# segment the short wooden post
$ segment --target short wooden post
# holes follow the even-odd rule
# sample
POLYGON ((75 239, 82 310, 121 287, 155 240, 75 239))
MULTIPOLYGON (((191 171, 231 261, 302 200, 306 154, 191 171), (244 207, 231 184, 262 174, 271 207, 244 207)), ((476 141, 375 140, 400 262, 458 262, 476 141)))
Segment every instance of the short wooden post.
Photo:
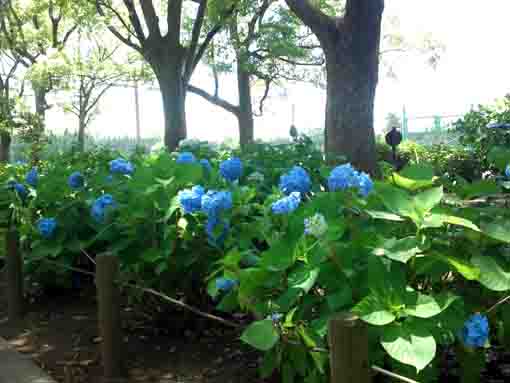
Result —
POLYGON ((343 313, 329 320, 330 371, 331 369, 331 383, 371 383, 371 372, 369 364, 368 351, 368 334, 366 326, 358 317, 351 313, 343 313))
POLYGON ((19 246, 19 236, 16 228, 10 227, 6 233, 6 257, 7 279, 8 318, 10 322, 14 323, 22 318, 24 313, 23 268, 23 261, 21 252, 19 246))
POLYGON ((116 281, 118 275, 119 265, 118 258, 109 254, 103 254, 96 257, 96 281, 98 304, 98 319, 100 336, 102 337, 101 350, 104 373, 104 377, 108 379, 120 376, 121 368, 121 331, 119 291, 116 281))

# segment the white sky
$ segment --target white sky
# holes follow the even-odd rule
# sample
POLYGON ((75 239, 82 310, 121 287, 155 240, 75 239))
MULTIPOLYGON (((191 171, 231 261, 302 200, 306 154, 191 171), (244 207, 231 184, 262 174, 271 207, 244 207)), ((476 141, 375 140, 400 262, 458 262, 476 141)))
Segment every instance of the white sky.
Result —
MULTIPOLYGON (((387 0, 386 13, 399 15, 404 33, 430 32, 446 45, 446 50, 436 70, 426 66, 422 58, 401 56, 396 68, 397 80, 381 77, 377 91, 375 120, 377 132, 384 127, 386 115, 390 112, 401 113, 404 103, 410 116, 427 115, 463 114, 473 104, 488 103, 510 91, 510 65, 509 32, 510 0, 387 0)), ((301 130, 324 127, 325 92, 308 85, 288 87, 287 97, 272 97, 266 104, 268 108, 262 118, 256 118, 255 134, 257 138, 287 137, 291 121, 292 104, 296 104, 296 126, 301 130)), ((187 103, 188 137, 214 141, 238 137, 237 122, 230 114, 208 103, 197 96, 189 94, 187 103)), ((102 136, 135 136, 135 114, 133 89, 115 89, 108 94, 101 104, 100 114, 92 125, 90 134, 102 136)), ((141 104, 142 136, 147 137, 161 136, 163 132, 162 108, 159 93, 155 91, 141 91, 141 104)), ((60 112, 50 111, 47 124, 55 131, 61 131, 66 127, 72 131, 77 124, 72 115, 65 116, 60 112)), ((222 78, 221 95, 235 103, 237 96, 234 79, 222 78)), ((205 69, 199 69, 191 83, 212 86, 212 80, 205 69)), ((412 121, 409 129, 414 130, 412 121)))

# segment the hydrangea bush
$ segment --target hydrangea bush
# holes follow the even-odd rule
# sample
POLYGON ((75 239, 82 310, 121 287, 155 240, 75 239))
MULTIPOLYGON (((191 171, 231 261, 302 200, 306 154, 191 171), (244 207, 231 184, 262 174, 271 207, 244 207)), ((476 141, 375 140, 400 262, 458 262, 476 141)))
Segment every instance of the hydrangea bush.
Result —
POLYGON ((68 154, 38 165, 37 170, 24 165, 9 166, 0 176, 13 207, 12 221, 31 250, 26 256, 28 271, 34 275, 53 273, 71 284, 70 276, 41 262, 45 257, 71 265, 83 251, 93 255, 108 251, 120 257, 122 276, 170 294, 186 294, 190 303, 204 301, 199 291, 206 291, 220 312, 249 312, 253 319, 240 338, 264 354, 260 375, 269 376, 277 369, 290 382, 327 382, 328 355, 314 350, 327 347, 327 322, 339 312, 352 311, 370 327, 371 361, 421 381, 434 380, 437 354, 453 344, 480 355, 491 343, 505 343, 504 331, 510 326, 502 309, 487 310, 510 290, 509 237, 508 210, 492 206, 466 207, 456 196, 447 194, 441 182, 422 167, 416 166, 377 181, 348 163, 329 168, 315 152, 294 148, 262 146, 244 153, 217 152, 204 159, 203 148, 178 154, 159 152, 127 158, 109 151, 82 154, 68 154))

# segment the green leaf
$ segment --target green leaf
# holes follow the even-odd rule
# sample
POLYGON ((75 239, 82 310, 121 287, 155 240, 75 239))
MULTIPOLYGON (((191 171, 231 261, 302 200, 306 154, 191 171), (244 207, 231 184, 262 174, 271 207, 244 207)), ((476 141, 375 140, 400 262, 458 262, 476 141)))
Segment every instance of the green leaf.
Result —
POLYGON ((480 276, 480 269, 475 265, 463 259, 447 255, 438 255, 440 254, 432 256, 441 261, 446 263, 463 276, 468 280, 477 280, 480 276))
POLYGON ((269 271, 283 271, 291 267, 294 263, 294 245, 287 240, 282 240, 272 245, 270 249, 262 253, 262 258, 260 263, 260 267, 264 268, 269 271))
POLYGON ((444 215, 442 218, 445 223, 451 224, 453 225, 465 227, 478 232, 480 231, 480 228, 471 221, 467 219, 459 217, 447 215, 444 215))
POLYGON ((279 340, 280 336, 278 332, 274 326, 272 320, 261 320, 253 323, 245 329, 241 337, 242 341, 257 349, 261 351, 268 351, 272 349, 276 344, 279 340))
POLYGON ((399 262, 406 263, 412 258, 421 252, 419 246, 419 242, 415 236, 411 236, 397 240, 396 238, 384 239, 381 246, 374 249, 373 254, 377 256, 384 256, 388 258, 399 262))
POLYGON ((436 297, 431 296, 419 293, 414 293, 409 296, 413 296, 411 304, 411 306, 406 307, 405 312, 409 315, 416 317, 423 318, 430 318, 439 314, 447 308, 450 307, 448 306, 460 297, 448 294, 440 295, 436 297))
POLYGON ((506 291, 510 290, 510 273, 504 271, 502 267, 498 264, 494 258, 489 256, 476 255, 472 257, 471 262, 480 269, 480 275, 478 279, 481 284, 491 290, 496 291, 506 291))
POLYGON ((396 317, 389 309, 379 298, 379 297, 373 294, 367 296, 352 309, 352 312, 356 314, 364 321, 370 324, 378 326, 382 326, 387 325, 395 321, 396 317))
POLYGON ((429 187, 433 185, 435 180, 434 173, 434 167, 427 165, 413 165, 405 168, 399 173, 394 173, 390 179, 398 186, 407 189, 411 191, 415 191, 422 188, 429 187))
POLYGON ((391 186, 391 185, 380 183, 376 183, 376 190, 386 208, 392 212, 401 216, 411 218, 415 222, 419 222, 421 219, 416 208, 414 201, 406 191, 391 186))
POLYGON ((371 217, 375 219, 379 219, 383 220, 394 221, 398 222, 405 221, 401 216, 394 214, 386 212, 380 211, 366 210, 365 212, 371 217))
POLYGON ((438 187, 432 188, 420 193, 414 197, 414 200, 416 207, 420 212, 423 215, 429 211, 440 203, 444 195, 442 186, 438 187))
POLYGON ((462 186, 459 191, 460 194, 463 198, 468 200, 477 197, 487 196, 497 194, 501 192, 500 188, 494 181, 488 180, 482 180, 476 181, 462 186))
POLYGON ((498 221, 483 225, 482 226, 482 232, 491 238, 506 243, 510 243, 510 223, 506 220, 498 220, 498 221))
POLYGON ((332 311, 336 311, 348 305, 352 304, 352 290, 349 286, 345 286, 347 287, 335 292, 327 295, 327 302, 329 307, 332 311))
POLYGON ((436 352, 436 343, 434 338, 424 326, 415 325, 413 321, 407 320, 401 324, 386 327, 381 337, 381 344, 391 357, 402 363, 415 367, 418 372, 422 370, 434 359, 436 352))
POLYGON ((299 268, 291 273, 288 278, 288 284, 289 288, 297 288, 302 290, 306 293, 308 293, 315 283, 319 274, 319 268, 310 268, 304 265, 299 268))

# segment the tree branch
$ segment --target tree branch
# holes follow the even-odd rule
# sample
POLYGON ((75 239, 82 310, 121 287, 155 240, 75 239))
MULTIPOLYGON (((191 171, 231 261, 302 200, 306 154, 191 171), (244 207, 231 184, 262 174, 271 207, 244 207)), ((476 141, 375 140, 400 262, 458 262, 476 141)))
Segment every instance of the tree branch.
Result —
POLYGON ((204 22, 207 5, 207 0, 202 0, 200 3, 195 20, 192 31, 192 35, 190 45, 188 49, 186 61, 186 65, 184 77, 185 81, 189 80, 190 77, 194 68, 193 69, 194 58, 198 44, 202 27, 204 22))
POLYGON ((181 19, 182 14, 183 0, 168 0, 167 13, 167 19, 168 31, 167 38, 172 46, 176 47, 180 45, 181 19))
POLYGON ((146 24, 149 31, 149 37, 152 36, 161 37, 161 34, 159 26, 159 19, 156 13, 152 0, 141 0, 140 3, 146 24))
POLYGON ((211 103, 222 108, 227 111, 237 116, 238 116, 240 112, 239 107, 232 104, 227 101, 216 96, 210 94, 204 90, 194 86, 190 84, 187 85, 187 90, 202 97, 211 103))
POLYGON ((286 2, 289 7, 303 23, 311 29, 321 42, 327 41, 328 33, 334 25, 334 19, 321 11, 311 4, 309 0, 286 0, 286 2))
MULTIPOLYGON (((129 18, 135 32, 136 37, 137 37, 141 44, 146 40, 145 35, 143 31, 142 25, 139 18, 134 4, 132 0, 123 0, 123 2, 129 14, 129 18)), ((151 0, 143 0, 146 1, 153 1, 151 0)))

